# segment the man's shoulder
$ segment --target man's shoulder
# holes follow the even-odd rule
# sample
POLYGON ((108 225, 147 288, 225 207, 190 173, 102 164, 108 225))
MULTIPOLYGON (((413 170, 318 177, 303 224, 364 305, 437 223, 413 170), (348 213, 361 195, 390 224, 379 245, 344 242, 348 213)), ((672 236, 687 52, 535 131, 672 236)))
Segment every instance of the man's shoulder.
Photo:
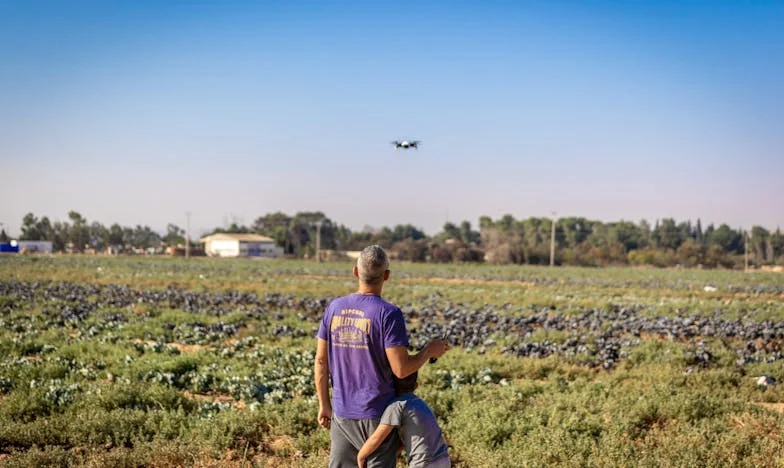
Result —
POLYGON ((351 303, 354 295, 350 294, 351 295, 347 295, 336 297, 329 301, 326 310, 328 311, 336 309, 341 309, 346 307, 346 305, 351 303))
POLYGON ((361 307, 380 312, 384 315, 401 311, 398 306, 386 300, 379 296, 364 296, 356 294, 351 294, 338 297, 329 302, 327 307, 340 309, 345 308, 357 308, 361 307))
POLYGON ((384 316, 394 314, 398 314, 398 313, 402 314, 402 310, 396 305, 383 299, 384 298, 379 298, 380 302, 380 308, 384 316))
POLYGON ((344 300, 348 296, 341 296, 333 298, 329 301, 327 305, 327 309, 328 309, 338 304, 344 300))

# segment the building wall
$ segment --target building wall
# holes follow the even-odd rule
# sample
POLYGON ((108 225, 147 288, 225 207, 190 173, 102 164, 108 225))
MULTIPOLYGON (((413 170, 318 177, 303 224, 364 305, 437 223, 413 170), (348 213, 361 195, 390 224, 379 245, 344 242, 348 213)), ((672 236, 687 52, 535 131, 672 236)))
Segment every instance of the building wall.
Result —
POLYGON ((53 250, 53 243, 50 241, 40 241, 22 240, 18 240, 18 248, 20 252, 25 251, 35 253, 40 253, 51 254, 53 250))
POLYGON ((240 242, 233 240, 215 240, 207 243, 206 250, 208 255, 212 256, 227 257, 236 257, 240 255, 240 242))
POLYGON ((284 250, 275 246, 274 242, 240 242, 240 256, 259 257, 266 257, 273 258, 281 256, 284 250))

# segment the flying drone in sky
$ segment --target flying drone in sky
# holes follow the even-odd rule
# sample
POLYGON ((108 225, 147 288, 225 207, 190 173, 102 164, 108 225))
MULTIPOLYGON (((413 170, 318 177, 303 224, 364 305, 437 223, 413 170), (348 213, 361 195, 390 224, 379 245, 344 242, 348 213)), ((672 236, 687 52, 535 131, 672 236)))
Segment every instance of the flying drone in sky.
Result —
POLYGON ((418 149, 418 145, 422 142, 418 140, 406 141, 408 140, 399 141, 395 140, 390 144, 393 144, 396 151, 399 148, 405 149, 407 150, 411 148, 418 149))

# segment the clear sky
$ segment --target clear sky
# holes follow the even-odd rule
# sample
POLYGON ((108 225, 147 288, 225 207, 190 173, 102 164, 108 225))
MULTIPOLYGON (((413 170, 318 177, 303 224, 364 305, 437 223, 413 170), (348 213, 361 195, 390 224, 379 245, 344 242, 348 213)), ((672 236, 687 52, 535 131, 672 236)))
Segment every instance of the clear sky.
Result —
POLYGON ((26 211, 63 220, 70 209, 103 223, 146 224, 163 231, 168 221, 185 226, 185 211, 192 211, 192 233, 222 224, 229 214, 248 224, 264 212, 318 210, 354 229, 409 222, 435 234, 446 220, 476 222, 480 215, 549 216, 550 211, 608 221, 672 217, 744 227, 784 225, 784 1, 520 1, 314 2, 0 1, 0 222, 15 235, 26 211), (420 151, 392 151, 390 140, 422 139, 420 151))

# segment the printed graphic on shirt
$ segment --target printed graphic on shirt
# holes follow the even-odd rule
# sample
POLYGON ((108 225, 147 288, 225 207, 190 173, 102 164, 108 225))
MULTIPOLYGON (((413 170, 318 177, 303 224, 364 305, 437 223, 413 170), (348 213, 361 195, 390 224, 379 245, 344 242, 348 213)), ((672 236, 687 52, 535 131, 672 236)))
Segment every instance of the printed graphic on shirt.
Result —
POLYGON ((332 345, 338 347, 361 348, 368 349, 368 339, 371 328, 371 320, 364 317, 364 312, 354 309, 342 309, 340 313, 333 316, 330 323, 330 331, 332 339, 332 345))

